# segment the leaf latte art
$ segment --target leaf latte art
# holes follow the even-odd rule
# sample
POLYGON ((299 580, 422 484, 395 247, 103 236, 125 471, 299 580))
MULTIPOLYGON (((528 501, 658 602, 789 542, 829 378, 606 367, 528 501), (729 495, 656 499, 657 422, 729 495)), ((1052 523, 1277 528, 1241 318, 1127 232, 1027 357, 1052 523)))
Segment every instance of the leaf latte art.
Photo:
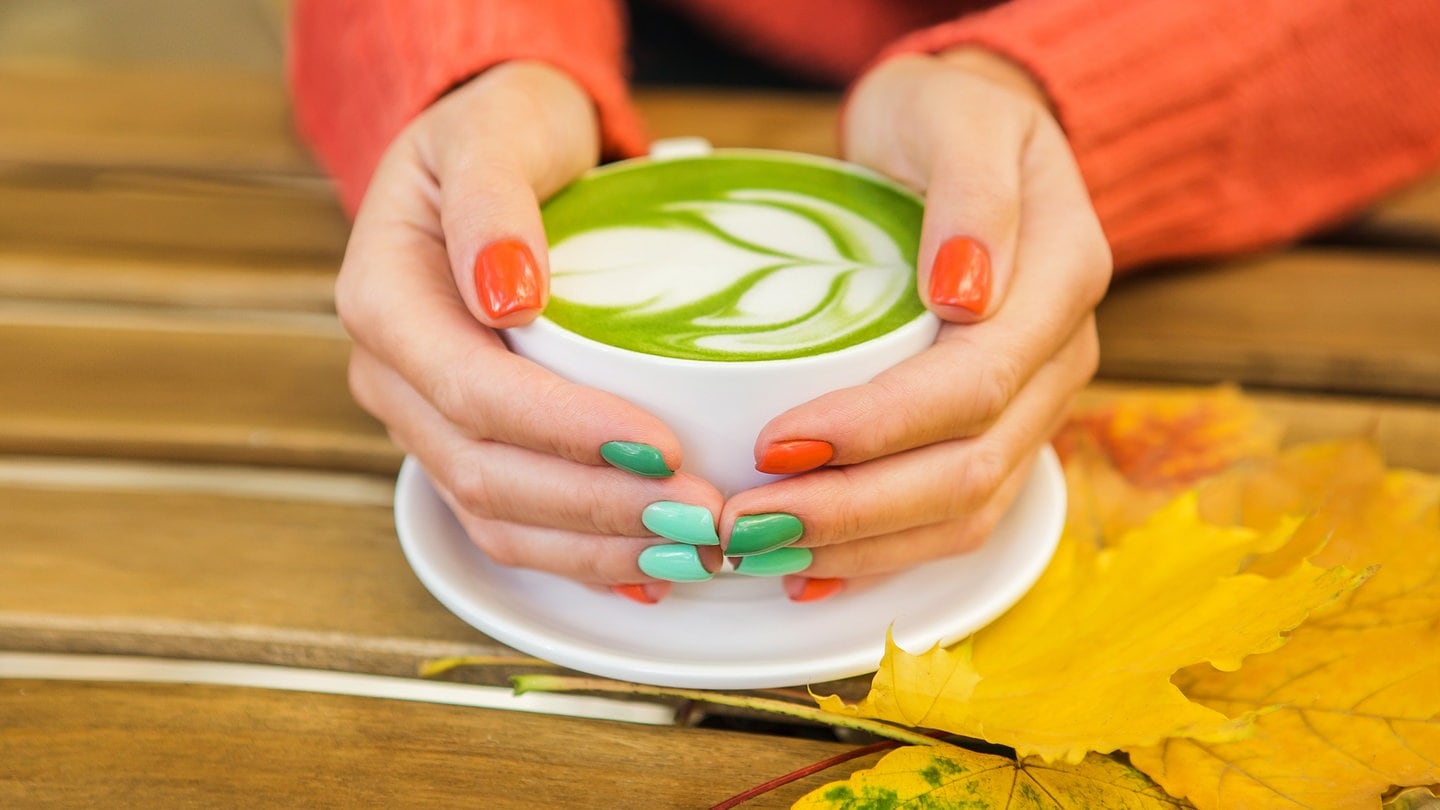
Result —
POLYGON ((564 328, 602 342, 643 353, 695 360, 746 361, 789 358, 833 351, 868 340, 914 320, 923 311, 914 290, 914 253, 920 214, 919 202, 866 176, 845 173, 816 164, 750 159, 733 161, 749 173, 721 165, 727 158, 670 161, 595 175, 556 197, 544 210, 551 241, 551 300, 545 315, 564 328), (642 177, 671 191, 657 192, 636 181, 642 177), (598 220, 570 228, 584 213, 598 220))

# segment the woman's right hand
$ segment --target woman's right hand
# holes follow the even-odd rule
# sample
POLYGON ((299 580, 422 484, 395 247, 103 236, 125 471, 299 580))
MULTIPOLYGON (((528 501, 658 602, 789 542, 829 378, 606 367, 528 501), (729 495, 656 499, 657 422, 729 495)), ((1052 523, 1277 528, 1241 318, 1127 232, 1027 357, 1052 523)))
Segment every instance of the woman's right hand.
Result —
MULTIPOLYGON (((679 517, 712 522, 724 501, 710 483, 678 470, 680 444, 663 422, 617 397, 568 382, 509 351, 495 329, 526 324, 543 310, 548 287, 546 242, 537 203, 597 162, 599 125, 589 99, 567 75, 540 63, 511 62, 492 68, 448 94, 416 118, 395 140, 378 166, 357 216, 337 284, 336 309, 355 343, 349 371, 351 389, 361 405, 382 421, 400 447, 418 459, 475 544, 498 563, 548 571, 587 583, 632 586, 630 596, 655 602, 669 585, 642 572, 638 560, 646 548, 667 543, 642 525, 641 512, 657 501, 688 505, 679 517), (652 462, 651 477, 609 465, 600 450, 610 442, 606 455, 631 449, 632 467, 652 462)), ((720 567, 718 546, 700 547, 696 578, 720 567)), ((664 572, 682 577, 688 561, 673 562, 664 572)))

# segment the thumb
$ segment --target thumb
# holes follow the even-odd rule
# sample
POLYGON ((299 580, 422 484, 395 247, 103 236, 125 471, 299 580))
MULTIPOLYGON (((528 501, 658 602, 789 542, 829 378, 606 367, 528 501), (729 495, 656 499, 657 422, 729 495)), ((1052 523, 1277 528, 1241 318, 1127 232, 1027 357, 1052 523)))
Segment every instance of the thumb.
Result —
POLYGON ((1044 109, 1038 103, 969 70, 937 58, 909 56, 884 62, 857 86, 846 111, 846 142, 850 157, 919 188, 927 197, 917 262, 917 289, 930 311, 953 323, 973 323, 987 318, 1000 308, 1013 273, 1021 216, 1020 208, 1026 146, 1044 109))
POLYGON ((538 316, 548 300, 549 273, 547 243, 538 203, 597 162, 598 122, 588 96, 569 77, 554 68, 536 63, 517 62, 496 66, 445 98, 427 136, 439 189, 439 218, 456 286, 472 315, 488 327, 499 328, 523 325, 538 316))

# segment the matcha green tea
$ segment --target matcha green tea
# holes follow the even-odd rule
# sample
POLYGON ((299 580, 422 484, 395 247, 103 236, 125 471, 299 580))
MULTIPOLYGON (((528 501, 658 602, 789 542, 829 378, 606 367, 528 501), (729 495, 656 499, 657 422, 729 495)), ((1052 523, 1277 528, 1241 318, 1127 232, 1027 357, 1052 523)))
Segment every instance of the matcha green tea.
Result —
POLYGON ((772 360, 827 353, 870 340, 914 320, 924 312, 913 282, 922 211, 920 199, 897 186, 830 161, 743 151, 722 151, 703 157, 625 163, 593 172, 552 198, 542 209, 550 245, 551 297, 544 316, 565 329, 603 343, 646 354, 706 361, 772 360))

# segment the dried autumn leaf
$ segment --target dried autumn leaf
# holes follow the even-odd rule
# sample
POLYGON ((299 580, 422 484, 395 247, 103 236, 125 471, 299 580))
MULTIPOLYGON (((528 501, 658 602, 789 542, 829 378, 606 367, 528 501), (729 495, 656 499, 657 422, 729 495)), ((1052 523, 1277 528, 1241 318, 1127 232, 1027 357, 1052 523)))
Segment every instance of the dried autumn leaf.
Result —
POLYGON ((1140 772, 1112 758, 1093 754, 1076 764, 1053 764, 962 750, 908 747, 889 753, 872 768, 854 773, 848 781, 832 783, 807 794, 794 804, 791 810, 858 810, 862 808, 969 808, 973 810, 1049 810, 1105 808, 1120 810, 1173 810, 1191 805, 1168 796, 1140 772))
POLYGON ((1200 392, 1192 390, 1148 391, 1108 397, 1098 404, 1075 412, 1056 440, 1057 448, 1068 462, 1072 447, 1087 444, 1099 450, 1120 474, 1139 488, 1176 492, 1248 458, 1269 457, 1279 448, 1280 427, 1231 385, 1200 392))
POLYGON ((1067 527, 1079 537, 1090 537, 1097 546, 1106 544, 1141 523, 1186 487, 1242 462, 1273 457, 1278 448, 1280 428, 1234 388, 1229 386, 1198 392, 1192 390, 1089 395, 1085 407, 1077 410, 1053 440, 1065 463, 1069 505, 1067 527))
POLYGON ((1231 671, 1248 655, 1275 649, 1314 607, 1327 603, 1362 579, 1343 568, 1323 569, 1303 560, 1276 578, 1238 572, 1251 556, 1272 551, 1288 542, 1293 523, 1266 534, 1238 528, 1219 528, 1200 521, 1194 497, 1183 497, 1106 550, 1067 536, 1036 586, 1001 618, 959 644, 913 656, 890 643, 868 696, 853 706, 834 696, 819 699, 826 710, 945 730, 1010 746, 1021 755, 1078 762, 1088 751, 1106 752, 1177 736, 1216 741, 1240 737, 1248 722, 1187 699, 1169 680, 1178 669, 1203 661, 1231 671))
POLYGON ((1137 765, 1176 795, 1186 795, 1200 807, 1375 808, 1389 788, 1440 783, 1440 479, 1404 472, 1386 472, 1372 449, 1351 443, 1297 448, 1270 468, 1218 482, 1211 508, 1229 507, 1235 515, 1258 526, 1297 506, 1314 509, 1297 536, 1301 548, 1319 536, 1330 541, 1315 558, 1328 563, 1380 566, 1366 585, 1321 611, 1295 633, 1281 650, 1247 661, 1237 673, 1221 673, 1201 666, 1185 670, 1175 678, 1191 698, 1224 712, 1243 712, 1263 705, 1280 707, 1257 719, 1254 736, 1239 741, 1200 745, 1183 739, 1129 752, 1137 765))
POLYGON ((1396 791, 1394 795, 1387 799, 1382 806, 1383 810, 1440 810, 1440 794, 1436 794, 1440 784, 1431 786, 1415 787, 1396 791))

